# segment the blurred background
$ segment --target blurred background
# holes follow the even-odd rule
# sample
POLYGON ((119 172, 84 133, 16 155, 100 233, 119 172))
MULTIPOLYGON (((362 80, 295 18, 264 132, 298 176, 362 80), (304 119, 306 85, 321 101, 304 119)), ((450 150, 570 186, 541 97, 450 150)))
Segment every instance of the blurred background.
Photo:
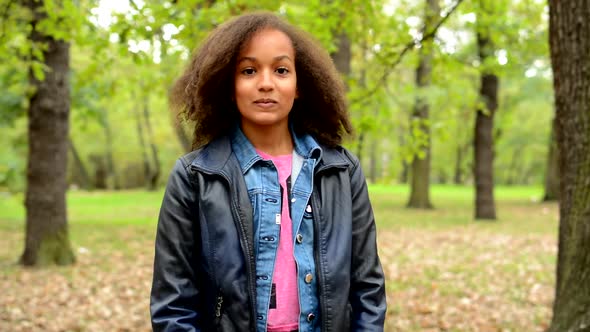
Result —
POLYGON ((349 109, 356 133, 345 145, 360 158, 369 186, 379 229, 379 248, 387 278, 388 308, 387 331, 542 331, 549 326, 554 293, 557 246, 559 179, 553 129, 554 108, 552 75, 548 39, 549 4, 540 0, 420 0, 180 1, 70 0, 22 1, 0 0, 0 288, 0 331, 149 331, 148 301, 157 215, 167 176, 176 159, 191 149, 192 128, 168 108, 168 92, 192 53, 210 30, 230 18, 255 9, 273 11, 311 34, 328 50, 348 89, 349 109), (50 107, 35 99, 35 91, 43 91, 62 108, 53 118, 42 118, 50 107), (43 86, 42 80, 55 78, 69 87, 69 96, 43 86), (34 144, 56 147, 47 155, 26 156, 34 144), (47 229, 60 229, 52 243, 42 244, 47 229), (45 257, 44 249, 65 246, 45 257), (51 201, 66 191, 66 202, 51 201), (46 181, 62 178, 57 186, 46 181))

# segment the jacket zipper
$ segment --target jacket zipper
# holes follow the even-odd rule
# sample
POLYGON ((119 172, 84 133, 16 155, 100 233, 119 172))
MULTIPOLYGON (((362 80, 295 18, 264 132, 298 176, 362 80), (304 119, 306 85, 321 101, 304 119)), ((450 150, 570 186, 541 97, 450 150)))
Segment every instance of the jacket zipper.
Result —
POLYGON ((223 296, 219 295, 217 298, 216 302, 215 313, 215 317, 219 320, 221 316, 221 312, 223 301, 223 296))
POLYGON ((215 318, 214 322, 215 322, 216 329, 221 329, 221 319, 222 313, 223 297, 221 294, 221 290, 219 290, 218 293, 219 294, 216 298, 215 305, 215 310, 214 314, 215 318))

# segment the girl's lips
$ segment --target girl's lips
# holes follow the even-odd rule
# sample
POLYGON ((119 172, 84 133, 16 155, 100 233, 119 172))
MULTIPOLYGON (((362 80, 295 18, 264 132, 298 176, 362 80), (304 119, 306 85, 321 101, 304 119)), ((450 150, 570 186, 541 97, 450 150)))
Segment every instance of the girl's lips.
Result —
POLYGON ((264 108, 268 108, 272 107, 278 103, 274 100, 270 99, 260 99, 253 102, 258 106, 264 108))
POLYGON ((274 99, 265 98, 261 99, 255 100, 255 103, 276 103, 276 101, 274 99))

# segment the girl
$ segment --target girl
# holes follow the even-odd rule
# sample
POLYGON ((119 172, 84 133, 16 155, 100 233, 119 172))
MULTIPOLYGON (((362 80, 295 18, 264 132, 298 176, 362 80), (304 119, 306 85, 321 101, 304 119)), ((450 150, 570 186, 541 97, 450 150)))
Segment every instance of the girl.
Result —
POLYGON ((187 69, 175 85, 171 95, 172 105, 195 122, 194 151, 178 160, 169 179, 159 216, 151 300, 151 315, 153 331, 382 331, 386 310, 384 278, 377 252, 375 223, 364 177, 358 159, 340 145, 342 138, 353 131, 347 113, 343 85, 328 54, 308 36, 271 13, 255 13, 241 16, 216 28, 193 57, 187 69))

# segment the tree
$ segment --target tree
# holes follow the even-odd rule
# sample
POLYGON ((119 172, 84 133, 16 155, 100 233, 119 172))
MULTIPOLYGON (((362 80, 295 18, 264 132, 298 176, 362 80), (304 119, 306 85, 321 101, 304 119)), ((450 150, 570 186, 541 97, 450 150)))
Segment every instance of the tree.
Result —
POLYGON ((590 75, 590 20, 590 3, 585 0, 549 0, 549 39, 555 97, 557 140, 559 155, 560 190, 559 225, 559 237, 556 288, 552 322, 548 332, 572 331, 590 331, 590 245, 590 167, 590 75))
POLYGON ((496 219, 494 195, 494 178, 493 173, 494 147, 493 131, 494 115, 498 107, 498 94, 499 78, 490 68, 489 64, 494 58, 494 48, 489 23, 490 7, 495 5, 489 0, 480 0, 480 10, 478 18, 477 35, 477 44, 480 61, 482 67, 480 91, 481 101, 478 105, 474 137, 474 175, 476 191, 475 208, 475 219, 496 219))
MULTIPOLYGON (((431 84, 433 51, 434 45, 432 38, 422 42, 419 52, 419 62, 416 72, 416 84, 418 88, 418 95, 416 99, 412 116, 412 138, 423 142, 420 146, 420 151, 414 157, 412 161, 410 174, 411 180, 411 187, 410 198, 407 206, 411 208, 417 208, 428 209, 433 207, 430 201, 430 191, 431 145, 431 138, 429 122, 429 104, 428 100, 423 94, 431 84)), ((438 0, 426 0, 424 12, 424 21, 422 34, 425 35, 432 29, 437 22, 439 16, 440 8, 438 0)))
POLYGON ((148 189, 153 191, 157 189, 157 182, 161 172, 157 146, 154 142, 153 132, 150 120, 150 111, 149 94, 142 93, 143 97, 139 99, 141 104, 136 107, 135 115, 137 124, 137 129, 139 141, 140 143, 144 169, 144 179, 148 189))
POLYGON ((29 148, 27 172, 26 207, 26 231, 25 248, 21 258, 21 263, 27 266, 53 264, 65 265, 73 263, 75 259, 68 236, 68 230, 65 195, 67 187, 66 173, 67 165, 70 102, 69 67, 69 43, 46 33, 42 28, 42 23, 46 23, 48 18, 44 2, 32 0, 24 1, 26 8, 30 10, 31 17, 29 38, 33 51, 40 51, 42 64, 46 69, 31 67, 29 74, 29 79, 34 91, 29 98, 28 113, 29 124, 28 129, 29 148))
POLYGON ((89 173, 81 158, 75 145, 70 137, 69 144, 69 148, 73 161, 74 169, 72 178, 74 178, 70 181, 84 189, 88 190, 92 188, 90 177, 89 173))

